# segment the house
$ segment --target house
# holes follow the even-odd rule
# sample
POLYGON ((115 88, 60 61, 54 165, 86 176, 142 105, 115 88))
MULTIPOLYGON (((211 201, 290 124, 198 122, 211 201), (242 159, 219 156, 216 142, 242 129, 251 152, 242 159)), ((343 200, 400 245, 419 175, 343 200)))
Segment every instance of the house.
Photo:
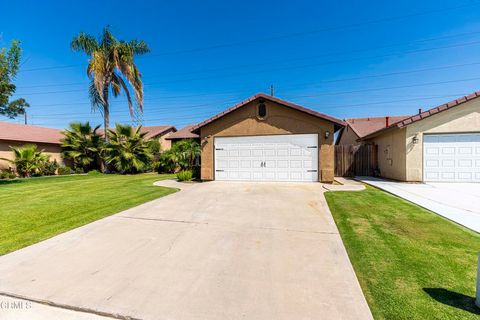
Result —
POLYGON ((410 116, 386 116, 384 117, 379 117, 357 118, 345 119, 346 126, 340 130, 336 141, 336 145, 359 145, 363 143, 358 140, 370 134, 386 127, 391 123, 395 123, 401 120, 408 118, 410 116))
MULTIPOLYGON (((141 133, 146 133, 145 138, 148 139, 156 139, 160 142, 161 150, 169 150, 171 146, 171 141, 167 139, 169 136, 177 131, 176 127, 171 125, 160 125, 158 126, 142 126, 141 133)), ((104 136, 104 130, 100 128, 97 132, 101 135, 104 136)), ((110 130, 115 130, 115 128, 110 128, 110 130)))
MULTIPOLYGON (((50 160, 52 161, 56 160, 59 164, 64 164, 61 155, 60 139, 63 137, 61 130, 31 125, 25 125, 6 122, 0 122, 0 158, 13 159, 14 157, 10 147, 11 146, 15 147, 27 144, 36 144, 39 150, 44 150, 45 153, 50 156, 50 160)), ((0 169, 6 169, 12 165, 8 162, 0 159, 0 169)))
POLYGON ((378 168, 382 177, 405 181, 418 182, 480 182, 480 98, 480 92, 476 92, 401 120, 390 123, 383 128, 360 138, 361 142, 378 146, 378 168))
POLYGON ((199 135, 193 132, 192 131, 195 126, 194 124, 190 124, 177 131, 172 133, 168 135, 165 139, 171 141, 172 145, 179 141, 187 139, 192 139, 199 140, 199 135))
POLYGON ((201 180, 250 180, 273 181, 313 181, 332 182, 334 178, 334 133, 345 125, 344 121, 268 95, 260 93, 194 126, 192 132, 199 134, 202 150, 201 159, 201 180))

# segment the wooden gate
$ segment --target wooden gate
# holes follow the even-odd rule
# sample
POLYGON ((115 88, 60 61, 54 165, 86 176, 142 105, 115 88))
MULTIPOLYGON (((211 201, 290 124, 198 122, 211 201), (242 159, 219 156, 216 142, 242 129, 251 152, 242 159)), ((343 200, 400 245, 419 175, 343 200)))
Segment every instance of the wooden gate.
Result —
POLYGON ((373 176, 378 166, 377 158, 378 154, 377 150, 377 146, 371 145, 337 145, 335 148, 335 176, 346 176, 350 177, 357 176, 373 176))

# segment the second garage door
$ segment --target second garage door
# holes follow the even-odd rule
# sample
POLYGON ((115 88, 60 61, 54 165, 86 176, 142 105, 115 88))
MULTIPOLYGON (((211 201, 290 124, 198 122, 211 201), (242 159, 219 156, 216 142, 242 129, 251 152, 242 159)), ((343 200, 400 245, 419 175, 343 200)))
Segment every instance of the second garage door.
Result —
POLYGON ((424 151, 424 181, 455 182, 480 182, 480 133, 473 133, 471 134, 437 134, 425 135, 423 147, 424 151))
POLYGON ((216 137, 214 141, 215 147, 215 180, 271 181, 318 181, 318 134, 299 134, 294 135, 249 136, 237 137, 216 137))

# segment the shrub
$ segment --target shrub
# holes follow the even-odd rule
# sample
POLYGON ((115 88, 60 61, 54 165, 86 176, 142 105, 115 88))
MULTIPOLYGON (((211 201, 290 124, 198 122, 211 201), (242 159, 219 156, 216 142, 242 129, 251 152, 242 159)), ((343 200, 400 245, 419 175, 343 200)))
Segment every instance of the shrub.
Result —
POLYGON ((180 181, 191 181, 193 178, 193 172, 190 170, 184 170, 186 171, 181 171, 177 173, 177 179, 180 181))
POLYGON ((49 161, 44 164, 43 168, 40 169, 39 174, 40 175, 47 175, 45 176, 55 175, 57 170, 59 167, 59 166, 56 160, 52 161, 49 161))
POLYGON ((174 150, 167 150, 169 151, 162 152, 159 157, 157 168, 157 172, 160 173, 173 173, 176 171, 177 167, 175 155, 173 151, 174 150))
POLYGON ((78 174, 84 174, 85 172, 83 168, 81 167, 76 167, 75 169, 75 173, 78 174))
POLYGON ((39 172, 45 165, 48 161, 48 156, 43 153, 43 151, 37 151, 37 146, 32 144, 28 144, 18 147, 9 147, 13 152, 15 158, 12 160, 4 158, 0 158, 1 159, 9 162, 15 165, 15 169, 18 174, 22 177, 29 177, 39 172))
POLYGON ((68 167, 64 166, 62 166, 58 168, 58 175, 68 175, 72 174, 72 169, 68 167))
POLYGON ((0 179, 12 179, 16 178, 16 176, 14 172, 10 170, 2 170, 4 171, 0 171, 0 179))
POLYGON ((177 167, 181 170, 192 170, 197 160, 201 154, 201 147, 199 143, 193 139, 186 139, 175 143, 170 150, 173 154, 173 158, 177 167))
POLYGON ((90 170, 88 173, 88 175, 98 175, 103 174, 97 170, 90 170))
POLYGON ((64 159, 71 160, 75 168, 81 167, 83 170, 96 169, 100 162, 100 151, 103 145, 102 138, 98 133, 99 126, 92 127, 89 122, 84 123, 78 122, 71 122, 69 129, 62 132, 65 137, 61 139, 62 147, 62 155, 64 159))
POLYGON ((126 125, 117 124, 115 130, 108 130, 109 139, 110 139, 103 151, 105 157, 106 163, 119 173, 137 173, 146 171, 149 167, 149 165, 153 159, 153 155, 151 151, 151 144, 145 138, 146 133, 141 132, 141 127, 136 128, 126 125))

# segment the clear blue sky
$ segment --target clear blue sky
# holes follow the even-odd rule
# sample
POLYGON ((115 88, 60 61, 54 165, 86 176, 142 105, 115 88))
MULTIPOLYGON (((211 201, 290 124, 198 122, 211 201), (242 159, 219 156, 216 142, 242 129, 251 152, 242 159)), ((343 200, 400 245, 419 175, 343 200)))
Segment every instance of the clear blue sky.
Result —
MULTIPOLYGON (((6 47, 12 39, 21 39, 24 52, 21 71, 16 80, 18 96, 26 98, 31 105, 28 115, 30 123, 61 128, 74 120, 90 121, 95 124, 102 124, 100 113, 92 114, 87 93, 86 56, 69 50, 70 39, 81 31, 97 35, 105 25, 110 24, 114 33, 120 39, 143 39, 151 46, 152 52, 137 59, 145 84, 145 102, 144 125, 172 124, 179 127, 200 121, 258 92, 268 92, 271 84, 275 86, 276 96, 340 118, 371 116, 412 114, 420 108, 428 108, 480 89, 480 1, 459 0, 455 1, 249 1, 116 1, 10 1, 2 3, 2 18, 0 22, 0 47, 6 47)), ((127 105, 123 96, 112 103, 112 122, 130 122, 127 105)))

